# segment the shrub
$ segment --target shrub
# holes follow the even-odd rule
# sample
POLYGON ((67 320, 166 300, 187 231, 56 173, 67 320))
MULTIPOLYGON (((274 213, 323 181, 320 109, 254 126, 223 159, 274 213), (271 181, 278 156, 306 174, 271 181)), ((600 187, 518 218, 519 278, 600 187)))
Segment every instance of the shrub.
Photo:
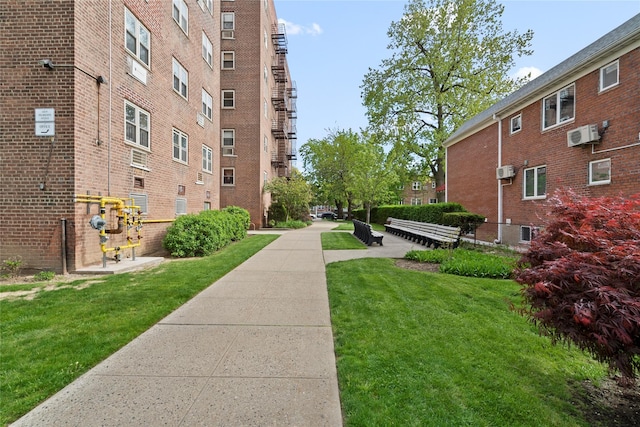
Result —
POLYGON ((304 228, 308 226, 308 223, 303 221, 297 220, 291 220, 287 221, 277 222, 275 225, 276 228, 282 228, 297 229, 304 228))
POLYGON ((549 202, 549 220, 544 230, 533 238, 529 251, 525 253, 519 263, 516 279, 522 286, 525 305, 521 311, 555 342, 575 343, 578 347, 589 352, 598 360, 607 363, 622 374, 622 380, 631 381, 638 374, 640 349, 640 194, 625 200, 621 197, 581 198, 569 190, 557 191, 549 202))
POLYGON ((20 256, 15 256, 10 258, 3 261, 3 264, 0 270, 2 274, 12 278, 19 276, 22 269, 23 262, 20 256))
POLYGON ((246 236, 248 212, 241 208, 229 207, 229 209, 218 211, 213 210, 203 211, 198 214, 189 214, 178 217, 168 229, 163 241, 163 245, 174 257, 183 257, 206 256, 229 244, 232 240, 240 240, 246 236))
POLYGON ((39 281, 51 281, 55 276, 55 272, 46 270, 43 270, 34 275, 34 280, 39 281))

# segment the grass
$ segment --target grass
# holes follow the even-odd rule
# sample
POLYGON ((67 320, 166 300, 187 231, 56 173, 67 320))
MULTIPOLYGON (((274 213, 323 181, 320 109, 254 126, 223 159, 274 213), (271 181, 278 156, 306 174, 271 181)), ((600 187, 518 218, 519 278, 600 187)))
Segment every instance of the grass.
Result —
POLYGON ((519 258, 515 253, 511 256, 499 255, 478 250, 458 248, 454 250, 445 249, 423 250, 414 250, 407 252, 404 258, 421 262, 435 263, 440 264, 440 272, 472 277, 510 278, 519 258))
POLYGON ((343 232, 323 232, 321 235, 322 250, 360 249, 366 249, 367 247, 351 233, 343 232))
MULTIPOLYGON (((20 299, 0 301, 0 426, 14 421, 113 353, 274 240, 279 236, 266 234, 248 237, 204 258, 166 262, 155 268, 139 272, 105 276, 97 280, 88 279, 65 283, 70 288, 38 292, 33 300, 20 299)), ((12 285, 1 290, 25 290, 42 287, 41 284, 12 285)))
POLYGON ((362 259, 335 263, 326 266, 341 397, 345 426, 584 426, 588 425, 572 404, 573 390, 571 385, 588 378, 597 380, 606 376, 606 369, 579 351, 551 345, 548 339, 539 335, 533 326, 510 309, 510 303, 520 304, 519 287, 514 281, 463 277, 445 274, 410 271, 395 267, 391 259, 362 259))

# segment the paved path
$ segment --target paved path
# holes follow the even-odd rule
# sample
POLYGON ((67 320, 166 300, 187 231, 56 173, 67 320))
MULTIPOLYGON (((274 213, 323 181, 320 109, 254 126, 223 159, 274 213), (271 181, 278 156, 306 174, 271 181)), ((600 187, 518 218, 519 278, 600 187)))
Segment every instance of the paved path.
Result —
POLYGON ((413 245, 406 241, 385 233, 384 246, 352 251, 321 251, 320 233, 332 229, 336 223, 317 221, 307 229, 283 232, 282 236, 100 364, 16 422, 15 426, 303 426, 342 426, 342 420, 325 274, 325 263, 360 257, 402 257, 413 245))

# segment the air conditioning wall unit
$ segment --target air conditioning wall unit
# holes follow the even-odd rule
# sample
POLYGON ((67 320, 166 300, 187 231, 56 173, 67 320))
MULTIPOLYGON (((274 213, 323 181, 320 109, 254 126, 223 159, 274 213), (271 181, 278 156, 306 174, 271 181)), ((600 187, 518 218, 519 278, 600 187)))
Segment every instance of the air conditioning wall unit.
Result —
POLYGON ((515 169, 513 165, 505 165, 496 169, 496 178, 500 180, 501 179, 509 179, 514 177, 515 175, 515 169))
POLYGON ((588 125, 582 126, 567 132, 567 139, 568 147, 572 147, 579 146, 587 144, 591 144, 599 142, 600 136, 598 132, 598 128, 597 124, 592 124, 588 125))
POLYGON ((235 38, 235 34, 234 30, 222 30, 221 33, 221 38, 224 39, 233 39, 235 38))

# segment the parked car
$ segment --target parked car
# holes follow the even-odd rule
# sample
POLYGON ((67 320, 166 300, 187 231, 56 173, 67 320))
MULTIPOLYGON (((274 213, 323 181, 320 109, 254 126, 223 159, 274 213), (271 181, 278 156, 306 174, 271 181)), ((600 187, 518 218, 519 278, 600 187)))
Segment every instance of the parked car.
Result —
POLYGON ((336 214, 332 212, 323 212, 320 217, 323 219, 337 220, 338 217, 337 214, 336 214))

